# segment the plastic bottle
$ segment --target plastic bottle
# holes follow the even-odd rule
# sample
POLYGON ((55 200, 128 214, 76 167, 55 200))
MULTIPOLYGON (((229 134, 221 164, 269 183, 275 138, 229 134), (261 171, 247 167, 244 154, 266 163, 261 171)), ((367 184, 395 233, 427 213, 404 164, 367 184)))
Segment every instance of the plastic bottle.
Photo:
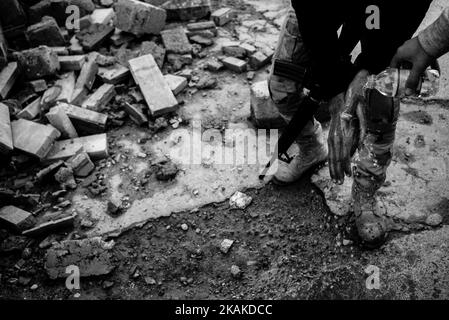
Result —
MULTIPOLYGON (((372 75, 368 77, 367 83, 365 86, 366 89, 375 89, 385 96, 392 97, 401 97, 405 96, 406 82, 410 74, 410 70, 404 69, 389 68, 377 75, 372 75)), ((440 76, 439 71, 432 69, 427 69, 423 74, 417 89, 418 95, 421 97, 427 97, 434 96, 437 94, 439 87, 439 80, 440 76)))

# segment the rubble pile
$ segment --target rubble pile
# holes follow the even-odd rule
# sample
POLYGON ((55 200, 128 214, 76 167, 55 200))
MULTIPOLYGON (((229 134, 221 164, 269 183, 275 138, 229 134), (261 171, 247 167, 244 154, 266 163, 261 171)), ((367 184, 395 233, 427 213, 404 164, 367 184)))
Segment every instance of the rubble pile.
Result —
MULTIPOLYGON (((22 0, 1 0, 0 8, 0 228, 12 237, 44 239, 41 248, 49 248, 56 232, 86 226, 85 220, 72 207, 71 196, 80 188, 85 188, 92 197, 105 194, 108 188, 101 170, 120 161, 120 155, 110 151, 116 145, 111 131, 127 124, 146 128, 149 137, 170 127, 175 129, 184 122, 177 112, 183 103, 182 94, 194 95, 197 91, 217 88, 218 82, 214 74, 223 71, 239 73, 248 72, 248 81, 254 79, 254 72, 268 64, 273 54, 273 48, 235 39, 235 33, 224 29, 238 22, 236 10, 231 8, 212 8, 209 0, 22 0), (217 39, 226 37, 227 41, 218 43, 217 39)), ((155 178, 162 183, 174 180, 180 168, 169 161, 155 166, 155 178)), ((53 266, 57 251, 76 244, 62 242, 52 248, 48 255, 53 266)), ((125 205, 109 200, 108 205, 110 213, 115 216, 124 211, 125 205)), ((75 233, 75 242, 83 236, 75 233)))

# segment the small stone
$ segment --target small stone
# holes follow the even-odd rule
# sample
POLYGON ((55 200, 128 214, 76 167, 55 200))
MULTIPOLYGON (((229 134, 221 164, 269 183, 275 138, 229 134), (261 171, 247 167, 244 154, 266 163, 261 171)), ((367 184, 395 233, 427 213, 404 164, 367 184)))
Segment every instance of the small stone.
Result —
POLYGON ((225 254, 227 254, 232 246, 235 240, 225 239, 221 242, 220 247, 220 251, 225 254))
POLYGON ((184 231, 187 231, 189 229, 188 225, 184 223, 184 224, 181 225, 181 229, 184 231))
POLYGON ((252 201, 252 197, 249 196, 241 192, 238 191, 230 198, 229 202, 231 209, 242 209, 242 210, 248 207, 252 201))
POLYGON ((151 277, 145 277, 144 280, 147 285, 155 285, 157 283, 155 279, 151 277))
POLYGON ((441 215, 437 213, 436 213, 428 216, 425 223, 430 226, 435 227, 439 225, 443 222, 443 219, 441 215))
POLYGON ((110 199, 112 200, 109 200, 107 205, 108 213, 112 215, 116 215, 120 213, 122 208, 122 204, 121 201, 114 200, 110 199))
POLYGON ((30 290, 34 291, 38 289, 38 285, 37 284, 33 284, 30 288, 30 290))
POLYGON ((231 273, 234 278, 240 278, 242 274, 242 273, 239 267, 235 265, 232 265, 231 268, 231 273))

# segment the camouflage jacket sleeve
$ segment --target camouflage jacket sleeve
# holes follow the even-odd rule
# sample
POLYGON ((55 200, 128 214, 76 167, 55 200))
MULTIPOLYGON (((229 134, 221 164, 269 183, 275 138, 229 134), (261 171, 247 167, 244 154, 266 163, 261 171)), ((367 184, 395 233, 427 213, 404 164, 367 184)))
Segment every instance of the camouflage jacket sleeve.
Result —
POLYGON ((425 51, 430 55, 437 58, 446 53, 449 52, 449 6, 443 12, 439 18, 431 25, 422 31, 418 36, 419 41, 425 51))

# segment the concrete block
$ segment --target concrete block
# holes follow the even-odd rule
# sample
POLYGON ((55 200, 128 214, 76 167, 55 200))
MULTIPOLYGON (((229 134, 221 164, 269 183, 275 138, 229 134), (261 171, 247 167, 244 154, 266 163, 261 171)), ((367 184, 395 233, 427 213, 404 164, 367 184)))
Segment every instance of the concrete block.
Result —
POLYGON ((270 97, 267 79, 253 84, 250 90, 250 102, 251 114, 250 118, 253 123, 259 128, 272 129, 277 129, 285 127, 286 123, 279 113, 277 108, 270 97))
POLYGON ((19 231, 19 232, 31 227, 35 225, 35 220, 32 214, 17 207, 13 206, 7 206, 0 209, 0 223, 15 231, 19 231))
POLYGON ((115 21, 115 25, 118 29, 138 35, 147 34, 158 34, 164 29, 167 14, 165 10, 147 3, 134 0, 119 0, 115 6, 116 17, 115 21))
POLYGON ((75 55, 71 56, 59 56, 58 58, 60 65, 61 72, 62 71, 80 71, 85 63, 86 59, 84 55, 75 55))
POLYGON ((17 54, 18 64, 26 78, 30 80, 40 79, 40 78, 48 76, 54 76, 60 68, 60 66, 57 54, 48 47, 46 46, 39 46, 39 47, 27 50, 22 51, 17 54))
POLYGON ((144 113, 140 105, 136 105, 125 102, 123 105, 124 110, 126 111, 133 121, 137 123, 138 125, 142 125, 148 123, 148 119, 146 115, 144 113))
POLYGON ((62 107, 65 112, 71 120, 78 133, 84 132, 83 133, 93 134, 97 133, 104 132, 106 125, 108 117, 107 115, 76 106, 65 103, 59 103, 58 105, 62 107))
POLYGON ((64 161, 76 155, 82 149, 87 153, 92 160, 100 160, 105 158, 109 156, 108 149, 108 145, 107 138, 106 134, 100 134, 88 136, 72 139, 67 140, 57 141, 44 160, 44 163, 49 163, 56 162, 61 160, 64 161))
POLYGON ((19 71, 18 64, 15 62, 10 62, 0 73, 0 96, 2 99, 6 99, 11 89, 15 83, 20 73, 19 71))
POLYGON ((95 9, 90 16, 90 21, 91 19, 92 24, 107 24, 113 20, 115 16, 115 13, 113 8, 103 8, 101 9, 95 9))
POLYGON ((64 138, 74 138, 78 137, 78 134, 70 119, 61 107, 55 105, 46 115, 46 117, 50 123, 57 129, 59 130, 64 138))
POLYGON ((130 70, 136 83, 138 84, 141 91, 144 96, 152 116, 156 116, 176 110, 178 106, 178 103, 155 61, 152 55, 146 55, 141 57, 136 58, 129 61, 130 70))
POLYGON ((65 45, 65 40, 61 33, 61 31, 55 19, 52 17, 45 16, 39 23, 34 24, 27 28, 26 33, 29 42, 32 47, 36 47, 40 45, 46 45, 50 47, 56 47, 65 45))
POLYGON ((250 56, 249 61, 250 67, 256 70, 257 70, 268 64, 271 60, 271 57, 269 57, 262 53, 262 52, 259 51, 250 56))
POLYGON ((40 114, 41 110, 41 102, 40 104, 41 99, 37 98, 27 106, 23 109, 16 115, 18 119, 19 118, 28 120, 32 120, 34 119, 40 114))
POLYGON ((60 132, 50 125, 44 125, 20 118, 19 120, 13 121, 11 125, 12 131, 14 149, 15 148, 29 154, 37 157, 43 160, 51 148, 55 140, 61 136, 60 132))
POLYGON ((123 82, 127 80, 130 75, 130 73, 129 69, 119 64, 115 64, 114 66, 110 67, 100 67, 98 71, 98 75, 100 78, 104 83, 113 84, 115 85, 123 82))
POLYGON ((162 31, 161 30, 161 35, 163 43, 168 53, 173 53, 182 54, 191 53, 192 47, 187 36, 185 30, 181 27, 176 28, 162 31))
POLYGON ((114 85, 110 84, 103 84, 102 86, 98 88, 95 92, 84 101, 81 106, 90 110, 97 111, 98 111, 104 108, 116 94, 115 88, 114 85))
POLYGON ((164 76, 164 77, 173 93, 176 95, 183 91, 186 87, 188 83, 186 78, 181 76, 171 75, 173 74, 168 74, 164 76))
POLYGON ((10 118, 9 107, 2 103, 0 103, 0 154, 4 154, 8 153, 13 150, 13 143, 11 127, 10 118))
POLYGON ((211 13, 211 18, 217 26, 222 26, 226 24, 234 18, 236 17, 236 13, 233 9, 229 8, 221 8, 211 13))
POLYGON ((206 17, 211 13, 210 0, 170 0, 166 2, 161 6, 167 11, 167 20, 175 20, 188 21, 201 19, 206 17))
POLYGON ((222 62, 226 68, 238 73, 242 73, 242 72, 246 71, 247 67, 247 62, 243 60, 238 59, 234 57, 226 57, 222 62))

